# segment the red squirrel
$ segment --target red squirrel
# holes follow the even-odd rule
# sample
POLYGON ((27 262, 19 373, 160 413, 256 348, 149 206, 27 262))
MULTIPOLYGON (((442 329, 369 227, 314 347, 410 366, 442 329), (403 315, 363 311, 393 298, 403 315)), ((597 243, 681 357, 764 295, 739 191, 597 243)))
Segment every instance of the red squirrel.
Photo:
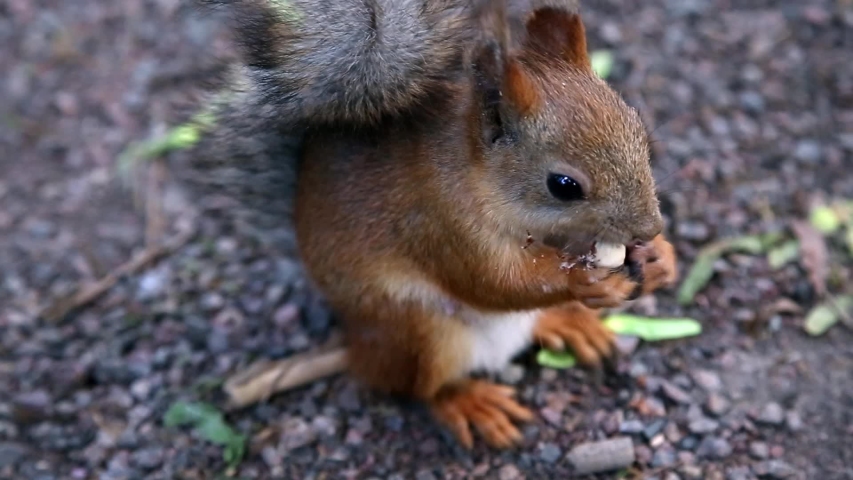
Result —
POLYGON ((613 335, 601 324, 598 309, 617 306, 676 281, 675 251, 662 235, 663 223, 650 164, 648 135, 637 113, 591 69, 584 28, 576 5, 571 1, 353 0, 275 2, 271 0, 236 0, 221 2, 232 9, 245 57, 231 95, 220 102, 211 145, 194 159, 195 183, 230 195, 241 212, 295 230, 296 248, 307 274, 343 325, 349 373, 374 389, 423 401, 466 448, 473 445, 472 429, 493 447, 508 447, 522 439, 517 423, 533 419, 533 413, 514 399, 511 387, 472 378, 473 373, 501 371, 519 352, 536 343, 555 349, 571 348, 585 365, 594 365, 613 353, 613 335))

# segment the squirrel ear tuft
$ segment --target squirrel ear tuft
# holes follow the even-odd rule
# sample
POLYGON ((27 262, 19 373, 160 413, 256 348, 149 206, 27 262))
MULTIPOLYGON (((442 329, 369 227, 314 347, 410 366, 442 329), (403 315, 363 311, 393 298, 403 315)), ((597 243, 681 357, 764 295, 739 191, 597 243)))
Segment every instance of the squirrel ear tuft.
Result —
POLYGON ((546 6, 535 11, 526 24, 528 46, 531 50, 543 53, 549 56, 561 58, 570 64, 583 69, 592 69, 587 50, 585 29, 579 14, 575 11, 551 6, 546 6))
POLYGON ((539 92, 533 80, 517 61, 509 60, 505 67, 505 90, 509 101, 517 114, 524 116, 534 111, 539 105, 539 92))

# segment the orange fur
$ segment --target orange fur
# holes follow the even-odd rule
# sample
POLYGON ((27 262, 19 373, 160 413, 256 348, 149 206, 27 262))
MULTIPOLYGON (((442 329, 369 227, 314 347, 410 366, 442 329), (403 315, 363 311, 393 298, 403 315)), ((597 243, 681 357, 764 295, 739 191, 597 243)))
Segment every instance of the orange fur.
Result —
POLYGON ((648 160, 648 144, 637 115, 589 71, 578 68, 586 49, 580 20, 566 12, 546 10, 528 24, 528 46, 515 54, 504 52, 502 76, 494 85, 510 85, 512 94, 502 100, 500 129, 509 139, 509 146, 493 146, 483 124, 495 117, 477 82, 465 80, 448 86, 445 97, 435 99, 428 112, 365 129, 317 128, 306 137, 296 203, 296 235, 309 274, 343 322, 352 374, 378 390, 428 401, 439 420, 449 426, 464 445, 470 445, 472 424, 491 445, 506 446, 520 438, 510 421, 529 418, 501 387, 468 381, 474 368, 498 368, 527 341, 559 338, 589 359, 606 351, 607 338, 595 324, 594 308, 618 306, 639 289, 625 268, 618 271, 566 267, 561 251, 585 253, 595 240, 627 243, 634 239, 652 243, 631 249, 647 278, 666 279, 673 274, 652 272, 649 268, 675 268, 666 241, 659 235, 662 226, 648 160), (551 202, 542 183, 551 168, 577 169, 590 179, 588 199, 566 210, 542 208, 551 202), (532 246, 525 243, 528 231, 534 238, 532 246))

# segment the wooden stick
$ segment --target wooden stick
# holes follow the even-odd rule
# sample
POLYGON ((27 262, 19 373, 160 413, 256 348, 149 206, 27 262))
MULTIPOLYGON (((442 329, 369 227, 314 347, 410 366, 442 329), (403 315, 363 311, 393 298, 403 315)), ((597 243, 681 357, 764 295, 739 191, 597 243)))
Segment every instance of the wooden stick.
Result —
POLYGON ((48 321, 59 321, 72 311, 87 305, 94 301, 110 289, 124 276, 136 273, 148 265, 177 250, 188 242, 194 235, 195 231, 191 228, 177 234, 168 241, 162 244, 148 247, 126 263, 121 265, 100 279, 90 284, 82 286, 72 296, 61 299, 41 312, 48 321))
POLYGON ((261 360, 229 378, 223 385, 223 389, 229 398, 227 408, 236 409, 256 403, 265 401, 275 394, 303 386, 316 380, 345 372, 347 367, 346 350, 341 344, 340 340, 337 336, 319 350, 297 355, 279 361, 261 360))

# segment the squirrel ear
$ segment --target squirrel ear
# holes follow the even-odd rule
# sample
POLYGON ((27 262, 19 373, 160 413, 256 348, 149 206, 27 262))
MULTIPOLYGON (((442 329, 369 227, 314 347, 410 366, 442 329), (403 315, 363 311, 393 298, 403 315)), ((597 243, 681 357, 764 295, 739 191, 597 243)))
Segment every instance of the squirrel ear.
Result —
POLYGON ((579 14, 575 11, 551 6, 546 6, 535 11, 526 24, 528 48, 533 51, 560 58, 579 68, 586 69, 592 69, 588 55, 585 29, 579 14))
POLYGON ((536 108, 539 103, 539 94, 533 80, 511 52, 518 47, 513 31, 517 32, 523 28, 522 16, 507 11, 508 7, 502 0, 486 0, 479 3, 477 13, 480 24, 481 37, 474 50, 471 63, 477 84, 477 94, 480 99, 484 122, 483 129, 484 140, 492 143, 512 129, 512 122, 536 108))

